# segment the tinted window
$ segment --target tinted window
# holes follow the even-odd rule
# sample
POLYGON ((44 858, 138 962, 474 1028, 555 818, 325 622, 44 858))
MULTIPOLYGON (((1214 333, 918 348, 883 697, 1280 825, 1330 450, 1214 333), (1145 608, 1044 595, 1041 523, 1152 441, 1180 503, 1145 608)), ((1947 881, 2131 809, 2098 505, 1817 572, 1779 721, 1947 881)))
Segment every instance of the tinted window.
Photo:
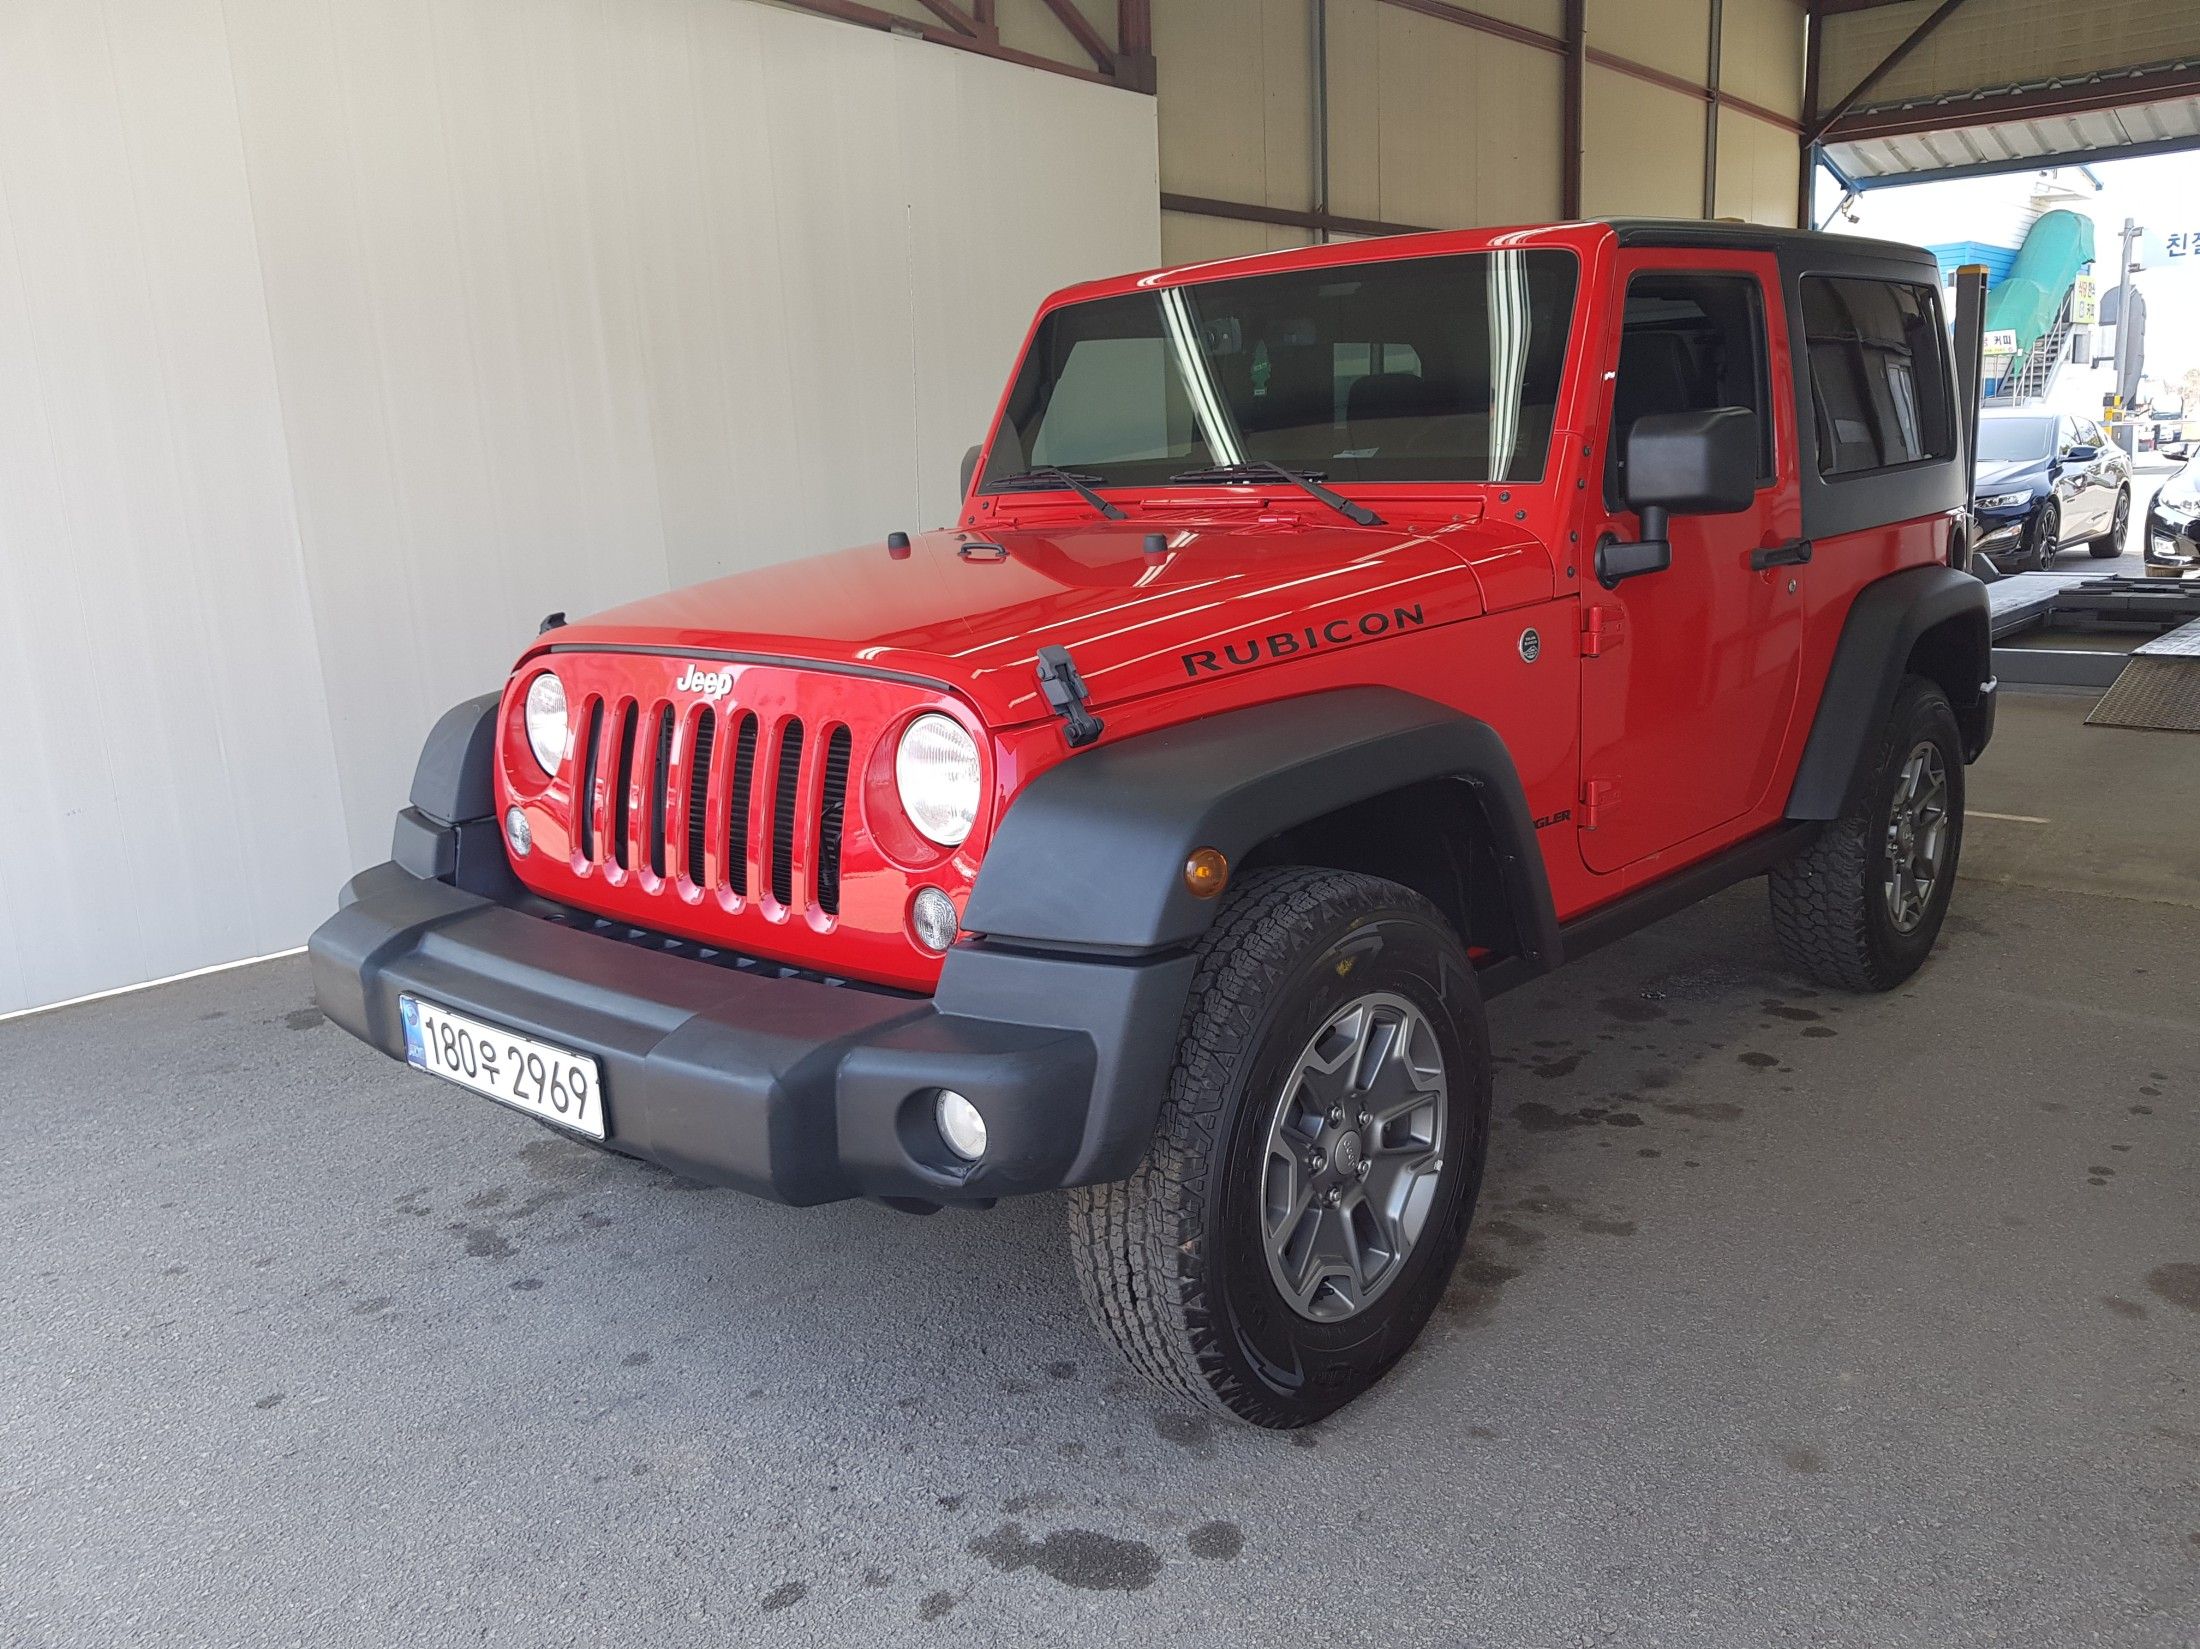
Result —
POLYGON ((1628 283, 1607 467, 1607 493, 1615 504, 1624 497, 1622 481, 1627 436, 1636 420, 1644 415, 1740 406, 1756 414, 1760 448, 1759 479, 1770 482, 1774 471, 1762 294, 1758 281, 1749 276, 1651 273, 1634 276, 1628 283))
POLYGON ((1535 249, 1395 261, 1205 282, 1066 306, 1045 317, 1021 366, 988 463, 987 484, 1040 464, 1091 473, 1110 485, 1154 485, 1184 471, 1264 459, 1340 480, 1532 481, 1542 476, 1571 321, 1577 266, 1571 253, 1535 249))
POLYGON ((1944 340, 1934 288, 1859 278, 1806 277, 1801 283, 1821 474, 1843 476, 1953 456, 1954 442, 1944 340))

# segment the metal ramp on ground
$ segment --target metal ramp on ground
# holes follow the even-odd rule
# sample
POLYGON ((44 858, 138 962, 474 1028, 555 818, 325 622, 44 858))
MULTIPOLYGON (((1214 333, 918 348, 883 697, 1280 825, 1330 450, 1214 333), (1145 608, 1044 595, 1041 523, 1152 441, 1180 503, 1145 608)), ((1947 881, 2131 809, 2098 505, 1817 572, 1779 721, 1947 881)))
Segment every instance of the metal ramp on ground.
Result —
POLYGON ((2089 725, 2200 733, 2200 580, 2170 580, 2040 572, 1993 579, 1988 588, 1994 671, 2005 687, 2096 691, 2102 695, 2087 719, 2089 725))
POLYGON ((2200 621, 2193 621, 2134 650, 2127 665, 2087 718, 2088 725, 2200 732, 2200 621))

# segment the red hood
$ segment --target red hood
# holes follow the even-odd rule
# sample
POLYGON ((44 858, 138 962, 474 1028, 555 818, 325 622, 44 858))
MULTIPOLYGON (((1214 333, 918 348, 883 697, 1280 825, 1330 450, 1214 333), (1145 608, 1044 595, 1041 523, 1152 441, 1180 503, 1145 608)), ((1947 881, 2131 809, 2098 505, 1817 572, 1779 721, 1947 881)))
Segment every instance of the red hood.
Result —
POLYGON ((544 638, 557 646, 623 645, 674 653, 744 652, 834 667, 856 665, 928 678, 962 693, 992 727, 1007 727, 1048 714, 1035 683, 1036 651, 1049 643, 1068 647, 1098 709, 1187 681, 1206 650, 1235 667, 1273 662, 1307 648, 1354 645, 1401 627, 1454 622, 1551 596, 1553 567, 1545 547, 1517 526, 1481 521, 1474 505, 1458 517, 1364 528, 1273 511, 1125 521, 1050 517, 1021 526, 998 522, 986 533, 943 530, 915 537, 905 555, 877 544, 744 572, 619 607, 544 638), (1158 529, 1166 532, 1166 552, 1147 555, 1144 541, 1158 529))

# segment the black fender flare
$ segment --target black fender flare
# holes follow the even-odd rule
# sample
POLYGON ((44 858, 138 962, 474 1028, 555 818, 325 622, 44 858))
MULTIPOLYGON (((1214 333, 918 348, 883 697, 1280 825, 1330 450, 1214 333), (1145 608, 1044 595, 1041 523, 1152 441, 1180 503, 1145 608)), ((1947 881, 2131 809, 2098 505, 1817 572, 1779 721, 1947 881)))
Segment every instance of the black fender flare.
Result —
POLYGON ((1186 858, 1198 847, 1218 848, 1234 863, 1273 835, 1357 802, 1430 779, 1457 779, 1471 788, 1490 836, 1525 961, 1538 972, 1556 965, 1560 955, 1559 926, 1519 774, 1501 736, 1487 723, 1426 699, 1387 687, 1350 687, 1247 707, 1100 744, 1044 771, 1014 798, 986 852, 963 921, 991 944, 1128 957, 1190 946, 1212 924, 1218 901, 1193 896, 1182 877, 1186 858))
POLYGON ((441 825, 452 825, 494 814, 493 765, 500 693, 491 693, 460 703, 444 713, 431 730, 418 759, 409 798, 412 807, 441 825))
POLYGON ((1845 811, 1874 733, 1885 723, 1916 643, 1929 632, 1950 625, 1955 665, 1945 685, 1965 731, 1966 759, 1975 759, 1990 730, 1992 661, 1989 604, 1985 583, 1945 564, 1908 568, 1872 582, 1857 595, 1847 615, 1790 794, 1786 816, 1799 820, 1831 820, 1845 811))
POLYGON ((494 761, 501 693, 492 693, 465 701, 445 712, 430 731, 416 765, 407 807, 400 810, 393 826, 391 860, 416 877, 447 881, 465 890, 493 898, 511 897, 520 890, 507 856, 501 825, 495 818, 494 761))

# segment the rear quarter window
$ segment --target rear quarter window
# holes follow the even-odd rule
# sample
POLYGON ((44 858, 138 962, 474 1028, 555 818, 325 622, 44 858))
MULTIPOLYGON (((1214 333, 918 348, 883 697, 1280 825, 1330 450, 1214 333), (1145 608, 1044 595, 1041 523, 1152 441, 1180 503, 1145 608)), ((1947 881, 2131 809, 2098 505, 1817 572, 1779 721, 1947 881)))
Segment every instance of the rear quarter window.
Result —
POLYGON ((1948 388, 1948 356, 1936 290, 1928 286, 1856 277, 1806 276, 1800 281, 1821 476, 1829 478, 1855 476, 1954 456, 1955 432, 1948 388))

